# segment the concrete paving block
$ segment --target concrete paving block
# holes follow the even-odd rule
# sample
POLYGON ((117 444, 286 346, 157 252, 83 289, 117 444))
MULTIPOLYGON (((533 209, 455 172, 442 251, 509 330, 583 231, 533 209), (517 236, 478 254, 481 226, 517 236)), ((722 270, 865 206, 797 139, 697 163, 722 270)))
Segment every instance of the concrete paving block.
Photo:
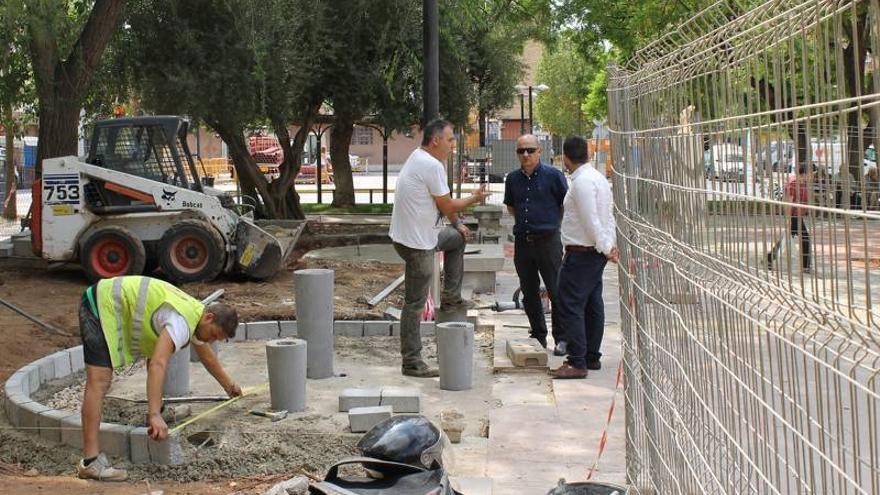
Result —
POLYGON ((39 432, 40 438, 57 443, 61 443, 61 423, 62 419, 70 415, 70 411, 65 411, 50 409, 40 414, 38 420, 39 432))
POLYGON ((56 377, 53 355, 48 355, 32 363, 34 365, 39 367, 40 371, 40 382, 41 384, 55 379, 56 377))
POLYGON ((21 406, 31 400, 29 398, 21 394, 17 394, 12 396, 7 396, 5 400, 4 410, 6 417, 10 424, 16 427, 20 426, 21 412, 21 406))
POLYGON ((392 406, 394 414, 401 413, 420 413, 420 394, 417 388, 393 387, 388 387, 383 387, 381 391, 381 396, 380 405, 385 406, 392 406))
POLYGON ((495 292, 496 284, 496 272, 492 271, 477 271, 475 272, 466 272, 463 274, 462 283, 473 287, 474 293, 481 294, 495 292))
POLYGON ((343 390, 339 397, 339 412, 348 412, 351 408, 365 407, 371 407, 380 405, 382 390, 381 388, 351 388, 343 390))
POLYGON ((129 441, 130 451, 129 455, 130 461, 134 464, 149 464, 151 461, 149 449, 149 444, 148 427, 137 427, 131 429, 129 433, 129 441))
POLYGON ((364 321, 364 337, 379 336, 391 336, 391 321, 382 320, 380 321, 364 321))
POLYGON ((72 414, 61 419, 61 442, 66 445, 80 449, 82 448, 82 427, 80 414, 72 414))
POLYGON ((477 320, 479 316, 479 310, 470 309, 472 310, 467 310, 466 317, 466 321, 472 325, 476 328, 477 324, 477 320))
POLYGON ((40 367, 33 364, 23 367, 19 370, 26 379, 28 390, 26 394, 29 396, 38 390, 40 386, 40 367))
POLYGON ((18 427, 26 433, 34 435, 39 435, 39 418, 41 413, 51 410, 50 408, 37 402, 28 402, 19 405, 19 423, 18 427))
POLYGON ((150 455, 151 462, 155 464, 168 465, 179 465, 184 463, 184 455, 181 443, 183 441, 178 434, 172 434, 164 441, 158 442, 148 439, 148 448, 150 455))
POLYGON ((4 389, 6 397, 15 394, 26 394, 26 391, 24 387, 25 382, 24 379, 24 375, 22 374, 14 373, 5 383, 5 387, 4 389))
POLYGON ((71 371, 74 373, 83 370, 85 366, 84 359, 83 349, 81 345, 68 349, 70 355, 71 367, 71 371))
POLYGON ((521 339, 508 339, 506 345, 506 353, 515 367, 547 366, 548 357, 546 349, 542 348, 536 339, 523 338, 521 339))
POLYGON ((130 455, 130 432, 133 428, 131 426, 102 422, 100 426, 99 439, 101 450, 110 455, 128 459, 130 455))
POLYGON ((436 331, 436 323, 432 321, 421 321, 420 324, 420 332, 422 337, 435 335, 436 331))
POLYGON ((59 378, 67 376, 71 374, 72 370, 70 355, 67 351, 60 351, 49 356, 53 361, 55 378, 59 378))
POLYGON ((279 338, 280 329, 277 321, 262 321, 258 322, 247 322, 247 340, 273 340, 279 338))
POLYGON ((380 422, 392 416, 393 410, 392 406, 375 406, 373 407, 366 407, 354 408, 349 411, 349 419, 351 432, 356 433, 366 432, 371 428, 380 422))
POLYGON ((360 337, 364 336, 364 321, 346 320, 334 321, 334 332, 336 336, 356 337, 360 337))
POLYGON ((291 337, 298 337, 297 321, 293 320, 286 320, 284 321, 279 321, 280 331, 280 338, 291 337))
POLYGON ((490 272, 494 273, 502 270, 504 266, 504 256, 478 255, 469 255, 464 257, 464 265, 463 270, 466 274, 476 272, 490 272))
POLYGON ((235 342, 241 342, 247 340, 247 323, 239 323, 238 328, 237 326, 235 337, 230 341, 235 342))

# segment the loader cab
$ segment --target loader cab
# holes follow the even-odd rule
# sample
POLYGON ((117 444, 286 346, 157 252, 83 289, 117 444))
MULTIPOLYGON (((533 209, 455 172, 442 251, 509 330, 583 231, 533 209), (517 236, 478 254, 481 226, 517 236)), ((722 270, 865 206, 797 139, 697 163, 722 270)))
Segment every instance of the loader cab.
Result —
POLYGON ((203 187, 186 141, 188 122, 181 118, 173 116, 147 116, 112 119, 100 121, 94 124, 86 162, 104 168, 196 191, 203 192, 203 187))

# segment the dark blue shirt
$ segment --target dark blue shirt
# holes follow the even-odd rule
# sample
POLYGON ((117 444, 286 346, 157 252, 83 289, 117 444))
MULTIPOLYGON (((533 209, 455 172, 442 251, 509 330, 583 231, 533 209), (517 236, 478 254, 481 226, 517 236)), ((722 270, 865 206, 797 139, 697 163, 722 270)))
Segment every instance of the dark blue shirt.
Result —
POLYGON ((506 175, 504 204, 515 209, 515 223, 513 231, 515 235, 530 234, 554 231, 560 228, 562 204, 568 188, 565 175, 559 170, 540 162, 529 177, 521 168, 506 175))

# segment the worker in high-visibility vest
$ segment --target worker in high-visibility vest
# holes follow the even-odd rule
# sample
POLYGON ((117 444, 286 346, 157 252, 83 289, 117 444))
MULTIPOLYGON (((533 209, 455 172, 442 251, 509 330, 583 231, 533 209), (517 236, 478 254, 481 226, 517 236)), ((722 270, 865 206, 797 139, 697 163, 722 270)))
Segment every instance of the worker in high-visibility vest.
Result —
POLYGON ((206 306, 180 289, 164 281, 140 276, 124 276, 102 280, 86 289, 80 304, 79 315, 86 374, 86 382, 82 408, 83 457, 77 468, 78 477, 106 481, 124 481, 128 476, 126 470, 114 468, 104 454, 100 452, 99 433, 104 398, 110 386, 114 369, 132 364, 140 357, 147 359, 148 433, 152 439, 159 441, 167 439, 168 428, 161 414, 163 389, 167 366, 172 354, 193 345, 203 365, 230 397, 242 395, 241 389, 223 368, 210 346, 213 342, 235 337, 239 317, 234 309, 226 304, 216 303, 206 306))

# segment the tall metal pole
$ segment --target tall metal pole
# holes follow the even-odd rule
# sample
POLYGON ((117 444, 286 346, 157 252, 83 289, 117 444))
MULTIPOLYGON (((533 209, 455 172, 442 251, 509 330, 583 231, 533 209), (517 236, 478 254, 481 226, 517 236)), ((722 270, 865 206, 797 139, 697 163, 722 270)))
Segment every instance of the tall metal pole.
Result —
POLYGON ((383 140, 383 165, 382 169, 383 187, 383 204, 388 204, 388 129, 385 129, 382 134, 383 140))
POLYGON ((423 0, 423 44, 425 65, 423 82, 424 102, 423 125, 438 117, 439 113, 439 13, 437 0, 423 0))
POLYGON ((531 84, 528 89, 529 95, 528 93, 529 111, 529 133, 532 134, 533 132, 533 120, 532 116, 533 114, 533 105, 532 88, 531 84))
POLYGON ((525 123, 524 96, 521 92, 519 95, 520 99, 520 108, 521 112, 520 119, 520 135, 525 135, 525 123))

